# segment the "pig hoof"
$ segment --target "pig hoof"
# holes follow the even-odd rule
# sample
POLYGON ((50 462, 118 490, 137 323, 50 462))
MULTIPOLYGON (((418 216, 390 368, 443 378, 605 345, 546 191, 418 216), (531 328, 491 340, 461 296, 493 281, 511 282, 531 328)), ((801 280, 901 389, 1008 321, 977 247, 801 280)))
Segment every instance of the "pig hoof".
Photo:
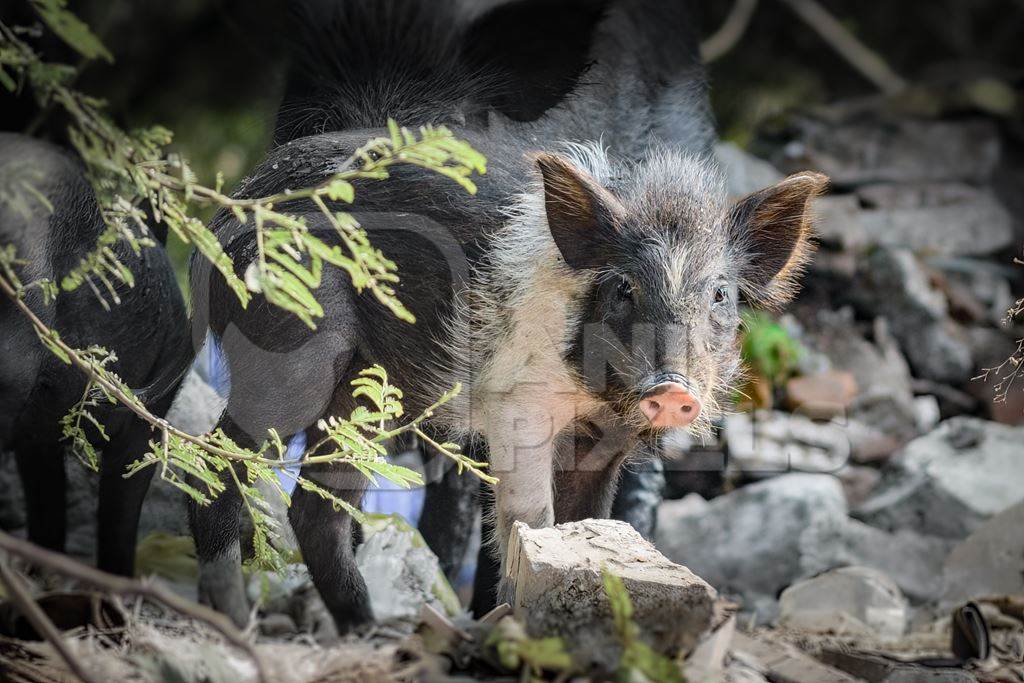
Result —
POLYGON ((234 553, 228 552, 215 560, 201 563, 198 590, 200 601, 230 618, 234 624, 240 628, 245 628, 249 622, 250 609, 245 592, 244 583, 237 547, 234 553))

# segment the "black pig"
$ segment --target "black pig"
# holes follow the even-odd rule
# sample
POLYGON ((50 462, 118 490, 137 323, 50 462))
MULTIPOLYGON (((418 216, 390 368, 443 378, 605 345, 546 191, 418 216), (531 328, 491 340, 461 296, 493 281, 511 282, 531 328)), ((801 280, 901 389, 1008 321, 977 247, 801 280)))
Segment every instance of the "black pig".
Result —
MULTIPOLYGON (((502 556, 513 520, 541 527, 563 517, 606 513, 618 463, 638 438, 675 426, 702 435, 729 394, 737 362, 738 299, 773 305, 787 301, 810 251, 809 203, 827 184, 821 174, 799 173, 730 207, 719 170, 709 158, 668 145, 646 145, 639 161, 623 160, 597 144, 560 145, 502 126, 473 125, 475 82, 483 91, 501 77, 465 71, 455 41, 423 39, 414 3, 342 3, 341 21, 326 24, 338 69, 328 68, 336 96, 306 114, 340 130, 304 137, 278 146, 242 186, 239 196, 260 196, 323 182, 391 114, 403 114, 405 124, 448 121, 455 133, 488 156, 488 172, 474 198, 431 172, 399 166, 387 182, 361 184, 354 209, 375 244, 396 262, 403 278, 397 294, 417 317, 415 326, 400 322, 371 297, 355 293, 345 272, 327 268, 318 295, 326 312, 316 331, 258 298, 244 309, 203 260, 193 262, 194 310, 221 340, 231 370, 232 390, 220 427, 245 446, 256 447, 272 426, 285 437, 306 430, 315 443, 315 423, 326 414, 346 415, 353 407, 349 382, 362 367, 379 362, 404 389, 408 411, 416 414, 453 383, 462 382, 465 391, 435 415, 430 426, 451 436, 485 442, 493 472, 502 480, 495 490, 495 544, 502 556), (558 445, 559 436, 578 426, 585 448, 558 445), (567 469, 594 474, 569 479, 587 484, 565 486, 567 469), (433 98, 428 112, 417 100, 425 91, 433 98), (415 79, 400 71, 415 63, 415 79)), ((352 562, 351 518, 315 495, 299 490, 288 515, 314 582, 342 632, 372 619, 363 581, 352 562)), ((238 519, 240 499, 230 488, 210 507, 192 506, 191 518, 201 564, 200 595, 240 623, 248 616, 239 568, 238 519)), ((211 225, 242 274, 254 256, 255 240, 251 230, 225 211, 211 225)), ((302 472, 356 505, 367 482, 348 467, 305 467, 302 472)), ((288 208, 306 216, 313 230, 328 240, 332 231, 312 207, 297 201, 288 208)))
MULTIPOLYGON (((121 303, 105 311, 96 295, 86 286, 60 294, 52 305, 44 305, 38 288, 30 289, 25 299, 37 316, 73 347, 100 345, 115 353, 118 360, 109 367, 131 386, 148 388, 144 399, 151 412, 163 416, 192 357, 184 303, 167 256, 161 248, 147 248, 137 256, 125 242, 111 248, 136 276, 135 287, 117 286, 121 303)), ((80 371, 63 363, 41 344, 27 318, 5 296, 0 301, 0 450, 14 450, 25 492, 29 539, 50 549, 63 550, 65 541, 65 449, 59 420, 81 399, 87 381, 80 371)), ((104 226, 95 197, 78 160, 49 144, 16 134, 0 134, 0 246, 13 245, 19 257, 28 261, 17 273, 24 283, 45 277, 57 282, 93 248, 104 226)), ((97 566, 126 576, 133 573, 139 513, 152 473, 151 468, 125 479, 125 467, 144 453, 153 435, 148 425, 126 410, 106 405, 92 412, 105 427, 109 442, 93 434, 93 444, 102 451, 97 528, 97 566)))

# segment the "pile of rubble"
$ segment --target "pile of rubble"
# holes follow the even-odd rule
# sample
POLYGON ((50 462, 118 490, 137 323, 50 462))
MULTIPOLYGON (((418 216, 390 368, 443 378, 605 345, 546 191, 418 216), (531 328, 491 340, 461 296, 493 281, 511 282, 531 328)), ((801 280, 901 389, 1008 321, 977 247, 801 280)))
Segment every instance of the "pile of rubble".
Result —
MULTIPOLYGON (((794 374, 760 398, 755 409, 726 417, 717 444, 694 444, 678 434, 667 439, 665 501, 659 506, 653 546, 624 522, 591 520, 535 531, 519 524, 512 534, 505 588, 512 604, 476 622, 469 620, 417 531, 397 520, 379 519, 356 555, 381 625, 369 634, 330 645, 333 625, 300 564, 283 574, 251 576, 251 597, 262 606, 253 634, 256 651, 272 680, 450 680, 626 674, 651 680, 839 682, 1024 681, 1024 392, 1015 387, 996 403, 998 379, 972 380, 1013 355, 1024 330, 1004 325, 1005 311, 1019 295, 1024 276, 1010 258, 1024 241, 1024 224, 1009 211, 1001 177, 1023 163, 1007 157, 997 126, 988 120, 930 121, 835 110, 796 122, 788 138, 774 142, 770 163, 725 144, 717 150, 736 196, 773 182, 792 169, 815 168, 832 176, 835 192, 821 201, 821 246, 801 296, 780 324, 803 348, 794 374)), ((114 679, 250 681, 257 675, 251 659, 221 644, 217 634, 147 606, 127 612, 116 634, 91 623, 70 639, 77 655, 114 679)), ((195 564, 175 545, 186 532, 179 494, 155 481, 143 516, 140 568, 170 578, 182 592, 194 591, 195 564)), ((0 637, 0 657, 46 681, 67 675, 50 645, 0 637)), ((69 550, 90 557, 95 481, 74 472, 69 550)), ((192 403, 174 419, 187 431, 204 432, 220 408, 219 397, 193 375, 189 379, 192 403)), ((25 523, 17 495, 0 500, 0 528, 16 529, 25 523)), ((0 461, 0 487, 17 492, 14 472, 0 461)))

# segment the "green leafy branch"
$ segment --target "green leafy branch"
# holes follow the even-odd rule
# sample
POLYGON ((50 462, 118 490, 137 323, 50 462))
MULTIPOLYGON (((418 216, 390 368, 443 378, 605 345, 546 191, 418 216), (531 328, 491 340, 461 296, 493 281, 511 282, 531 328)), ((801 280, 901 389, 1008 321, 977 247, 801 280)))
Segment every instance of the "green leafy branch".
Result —
POLYGON ((285 468, 296 465, 347 464, 371 480, 378 474, 406 488, 424 483, 417 472, 387 462, 386 443, 401 434, 414 433, 455 462, 460 472, 466 470, 492 485, 498 481, 484 472, 487 465, 465 456, 454 443, 439 444, 424 433, 421 425, 441 406, 457 395, 461 387, 455 386, 421 414, 401 425, 388 429, 386 425, 403 416, 402 391, 390 384, 386 372, 377 365, 365 370, 353 382, 353 396, 364 401, 345 419, 330 417, 319 422, 323 436, 295 462, 285 461, 286 444, 274 429, 257 451, 241 447, 220 430, 202 436, 190 435, 151 413, 109 365, 117 359, 102 347, 77 349, 64 342, 57 331, 47 326, 23 300, 32 285, 21 282, 15 268, 25 263, 17 258, 12 245, 0 247, 0 289, 31 323, 39 339, 58 359, 82 372, 88 380, 81 402, 62 420, 62 430, 85 463, 95 469, 99 459, 86 428, 97 429, 101 438, 106 438, 101 425, 90 411, 104 401, 122 404, 161 435, 150 443, 149 451, 128 467, 126 477, 152 466, 159 468, 161 478, 175 486, 201 504, 207 504, 226 488, 220 473, 227 472, 240 493, 254 525, 255 562, 264 566, 279 568, 283 560, 272 544, 277 535, 277 524, 257 483, 264 482, 288 505, 291 500, 277 475, 281 471, 301 488, 320 496, 359 519, 363 519, 359 510, 312 481, 285 468), (189 484, 187 474, 199 481, 199 487, 189 484))
MULTIPOLYGON (((213 265, 245 307, 257 291, 271 303, 295 314, 312 328, 323 312, 312 291, 319 286, 325 262, 346 270, 357 290, 368 289, 398 317, 413 322, 413 315, 395 298, 396 265, 370 244, 366 234, 351 215, 332 206, 354 202, 354 181, 387 179, 392 165, 400 162, 430 169, 475 192, 472 174, 486 172, 485 158, 442 127, 423 127, 416 134, 389 121, 388 134, 370 140, 340 166, 338 172, 315 187, 256 198, 236 198, 223 194, 220 174, 214 188, 202 185, 182 157, 165 152, 172 133, 159 125, 126 133, 105 116, 103 102, 72 89, 76 67, 44 62, 23 39, 33 31, 0 24, 0 86, 16 94, 29 85, 43 111, 56 104, 71 116, 70 140, 83 160, 106 226, 95 247, 59 283, 65 291, 87 284, 103 304, 119 303, 118 285, 134 286, 133 272, 118 259, 114 246, 124 240, 136 254, 153 243, 146 228, 150 218, 160 221, 213 265), (191 212, 194 204, 228 210, 242 223, 254 224, 259 254, 241 279, 215 235, 191 212), (342 246, 328 245, 309 231, 305 218, 275 208, 301 200, 312 203, 338 234, 342 246)), ((456 444, 436 442, 421 429, 422 423, 460 391, 456 385, 422 414, 391 429, 386 426, 402 416, 401 391, 390 385, 382 367, 366 369, 354 383, 353 396, 363 401, 347 419, 329 417, 316 426, 324 435, 296 462, 285 462, 286 445, 274 429, 256 451, 241 447, 220 430, 201 436, 188 435, 150 412, 109 366, 117 359, 103 348, 74 349, 32 311, 23 298, 30 289, 39 288, 47 305, 59 294, 59 287, 48 279, 22 284, 14 269, 22 264, 12 246, 0 246, 0 288, 30 321, 42 343, 59 359, 83 372, 88 380, 81 400, 61 422, 62 433, 85 463, 95 469, 99 459, 94 443, 107 437, 93 411, 105 402, 122 404, 160 434, 147 453, 128 467, 127 477, 147 467, 158 467, 162 478, 205 505, 225 489, 224 472, 240 492, 255 529, 256 562, 278 567, 282 559, 272 546, 278 528, 258 485, 267 485, 288 504, 291 500, 277 475, 292 477, 296 485, 361 519, 360 511, 314 482, 285 468, 293 465, 347 464, 371 480, 380 475, 404 487, 422 484, 419 474, 386 461, 386 441, 411 432, 464 469, 492 484, 498 481, 484 472, 486 465, 462 454, 456 444)), ((86 25, 67 11, 64 0, 31 0, 42 20, 86 60, 112 57, 86 25)), ((8 203, 18 208, 33 198, 51 212, 54 208, 26 174, 0 184, 0 192, 15 192, 8 203)))
MULTIPOLYGON (((324 262, 346 269, 357 291, 368 290, 398 317, 411 323, 414 317, 395 296, 396 265, 371 246, 365 232, 350 214, 333 210, 328 203, 352 203, 354 196, 353 180, 388 178, 388 167, 397 163, 416 165, 450 178, 472 194, 477 189, 470 176, 487 171, 485 158, 443 127, 424 126, 416 134, 389 121, 388 135, 372 139, 342 164, 339 171, 315 187, 256 198, 233 198, 222 193, 222 178, 211 188, 197 182, 194 172, 180 156, 165 153, 173 134, 159 125, 125 133, 103 113, 104 102, 73 90, 69 84, 77 70, 69 66, 44 62, 14 30, 0 23, 0 85, 16 93, 28 83, 43 108, 55 103, 71 116, 70 139, 85 163, 107 227, 98 244, 60 283, 67 291, 87 282, 102 300, 101 288, 117 303, 114 280, 131 286, 130 272, 109 248, 115 241, 126 240, 136 252, 148 243, 145 207, 183 241, 192 245, 216 268, 244 307, 258 291, 272 304, 291 312, 312 328, 324 312, 311 291, 319 287, 324 262), (230 210, 241 223, 254 222, 258 255, 241 279, 215 235, 190 211, 192 203, 230 210), (274 204, 310 200, 339 236, 343 247, 328 245, 309 231, 305 219, 276 209, 274 204)), ((98 39, 57 0, 33 0, 45 22, 86 59, 110 56, 98 39)))

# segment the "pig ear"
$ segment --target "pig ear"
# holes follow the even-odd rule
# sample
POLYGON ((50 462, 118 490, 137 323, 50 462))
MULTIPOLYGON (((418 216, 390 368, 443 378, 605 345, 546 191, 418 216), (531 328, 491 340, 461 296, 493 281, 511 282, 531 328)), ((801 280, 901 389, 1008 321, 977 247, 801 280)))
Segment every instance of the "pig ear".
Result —
POLYGON ((607 263, 612 254, 612 248, 625 212, 620 202, 589 175, 560 156, 542 153, 535 158, 542 175, 545 195, 545 209, 550 232, 566 263, 574 269, 596 269, 607 263))
POLYGON ((738 202, 730 212, 729 225, 730 236, 740 262, 739 286, 750 301, 769 307, 780 305, 791 299, 796 290, 796 281, 813 250, 810 206, 811 200, 825 191, 829 181, 827 176, 812 172, 802 172, 790 176, 775 185, 749 195, 738 202))

